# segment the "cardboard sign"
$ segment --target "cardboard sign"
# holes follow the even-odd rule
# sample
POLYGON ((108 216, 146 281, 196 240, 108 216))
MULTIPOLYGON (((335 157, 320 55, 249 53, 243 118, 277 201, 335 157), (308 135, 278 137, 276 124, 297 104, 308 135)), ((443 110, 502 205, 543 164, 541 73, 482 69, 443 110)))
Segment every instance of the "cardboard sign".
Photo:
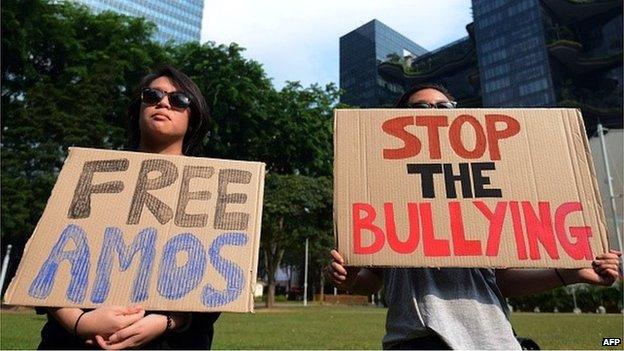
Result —
POLYGON ((93 308, 104 305, 124 305, 138 304, 148 310, 191 311, 219 311, 242 312, 253 311, 253 288, 255 284, 260 237, 264 174, 264 164, 258 163, 142 153, 70 148, 69 155, 54 187, 43 214, 27 245, 18 270, 5 295, 5 304, 93 308))
POLYGON ((335 111, 334 209, 335 231, 338 247, 348 265, 422 267, 587 267, 595 256, 608 251, 608 238, 591 156, 580 112, 573 109, 462 109, 453 110, 356 109, 335 111))

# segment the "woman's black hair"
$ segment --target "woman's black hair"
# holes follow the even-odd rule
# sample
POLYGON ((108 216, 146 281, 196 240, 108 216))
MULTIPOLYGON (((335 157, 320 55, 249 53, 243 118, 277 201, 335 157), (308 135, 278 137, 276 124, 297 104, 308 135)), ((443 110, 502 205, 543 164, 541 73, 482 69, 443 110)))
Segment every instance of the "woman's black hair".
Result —
POLYGON ((395 103, 395 107, 399 108, 403 108, 407 107, 410 97, 417 92, 421 90, 427 89, 431 89, 436 90, 443 94, 450 101, 454 101, 454 98, 446 88, 441 85, 437 84, 418 84, 413 86, 400 96, 395 103))
POLYGON ((210 116, 208 106, 200 90, 194 82, 185 74, 170 66, 164 66, 159 70, 144 77, 135 92, 134 97, 128 108, 130 145, 134 150, 138 149, 141 136, 139 123, 139 119, 141 107, 141 92, 151 84, 156 79, 160 77, 167 77, 171 80, 178 90, 187 94, 191 101, 190 107, 190 114, 188 128, 184 137, 182 151, 184 155, 200 155, 203 140, 208 133, 210 116))

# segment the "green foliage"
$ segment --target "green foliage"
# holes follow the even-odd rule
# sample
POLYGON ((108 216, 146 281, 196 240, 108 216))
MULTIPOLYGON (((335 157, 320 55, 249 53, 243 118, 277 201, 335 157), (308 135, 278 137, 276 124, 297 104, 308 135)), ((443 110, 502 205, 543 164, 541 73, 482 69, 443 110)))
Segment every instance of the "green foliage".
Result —
POLYGON ((142 20, 109 12, 93 15, 88 9, 69 2, 50 2, 43 0, 8 0, 2 2, 2 181, 2 240, 15 246, 14 252, 18 257, 40 216, 70 146, 117 149, 126 147, 126 109, 141 78, 147 73, 164 64, 172 64, 187 74, 198 84, 211 109, 212 127, 204 147, 206 156, 266 162, 268 170, 264 227, 265 238, 275 238, 275 246, 263 239, 263 251, 269 255, 264 262, 279 265, 284 251, 299 252, 303 249, 302 242, 289 239, 306 236, 311 238, 317 256, 331 248, 331 181, 327 178, 332 172, 332 110, 337 104, 339 92, 335 85, 302 87, 298 82, 290 82, 279 92, 273 87, 260 63, 242 57, 243 49, 234 43, 227 45, 189 43, 181 45, 155 43, 151 39, 155 26, 142 20))
POLYGON ((258 144, 265 143, 257 134, 265 125, 268 114, 269 104, 271 97, 275 92, 261 65, 253 60, 247 60, 241 56, 244 49, 234 43, 228 46, 224 45, 218 45, 210 42, 203 45, 196 43, 188 43, 175 48, 173 55, 178 68, 187 74, 199 86, 211 110, 211 116, 213 120, 213 127, 206 145, 206 154, 212 157, 233 158, 248 160, 256 160, 259 155, 258 144))
POLYGON ((34 228, 61 167, 68 147, 73 146, 104 148, 121 148, 125 140, 125 111, 133 87, 154 63, 164 61, 166 55, 158 45, 149 40, 154 27, 144 21, 108 12, 95 16, 82 7, 63 2, 23 1, 10 0, 2 2, 2 188, 2 239, 17 246, 18 251, 34 228))
MULTIPOLYGON (((284 257, 287 262, 296 265, 303 265, 303 253, 305 239, 309 237, 311 245, 311 263, 322 259, 326 261, 329 250, 333 245, 331 214, 332 208, 332 187, 331 180, 326 177, 312 177, 300 175, 282 175, 269 173, 266 178, 263 217, 263 228, 261 242, 262 257, 270 285, 275 283, 273 278, 284 257)), ((272 305, 272 291, 266 305, 272 305)))

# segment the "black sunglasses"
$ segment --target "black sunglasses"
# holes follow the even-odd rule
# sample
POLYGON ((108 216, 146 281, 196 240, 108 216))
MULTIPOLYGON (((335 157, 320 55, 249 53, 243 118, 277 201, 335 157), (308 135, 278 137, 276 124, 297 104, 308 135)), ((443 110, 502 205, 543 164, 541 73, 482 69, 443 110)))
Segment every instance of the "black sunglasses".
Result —
POLYGON ((179 109, 185 109, 189 107, 191 103, 191 99, 183 92, 175 92, 167 93, 157 89, 153 88, 147 88, 142 91, 141 96, 141 101, 147 105, 153 105, 157 104, 166 96, 168 96, 169 102, 172 107, 179 109))
POLYGON ((432 108, 443 109, 451 109, 456 107, 457 106, 457 102, 453 101, 443 101, 445 102, 429 103, 420 102, 414 103, 406 103, 405 107, 409 108, 422 109, 432 108))

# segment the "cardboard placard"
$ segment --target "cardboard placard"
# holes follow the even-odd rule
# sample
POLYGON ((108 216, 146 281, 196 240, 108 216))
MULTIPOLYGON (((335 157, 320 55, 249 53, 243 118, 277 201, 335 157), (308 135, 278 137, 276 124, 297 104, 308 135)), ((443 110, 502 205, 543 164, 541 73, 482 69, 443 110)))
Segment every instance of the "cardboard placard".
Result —
POLYGON ((253 312, 253 290, 256 280, 263 200, 264 163, 77 148, 71 148, 40 221, 28 242, 16 274, 5 296, 5 303, 14 305, 94 308, 103 305, 122 305, 139 304, 147 310, 253 312))
POLYGON ((425 267, 555 267, 565 268, 588 267, 595 256, 609 250, 603 210, 580 111, 572 109, 419 109, 345 109, 335 110, 334 209, 335 234, 338 248, 349 265, 372 266, 425 267))

